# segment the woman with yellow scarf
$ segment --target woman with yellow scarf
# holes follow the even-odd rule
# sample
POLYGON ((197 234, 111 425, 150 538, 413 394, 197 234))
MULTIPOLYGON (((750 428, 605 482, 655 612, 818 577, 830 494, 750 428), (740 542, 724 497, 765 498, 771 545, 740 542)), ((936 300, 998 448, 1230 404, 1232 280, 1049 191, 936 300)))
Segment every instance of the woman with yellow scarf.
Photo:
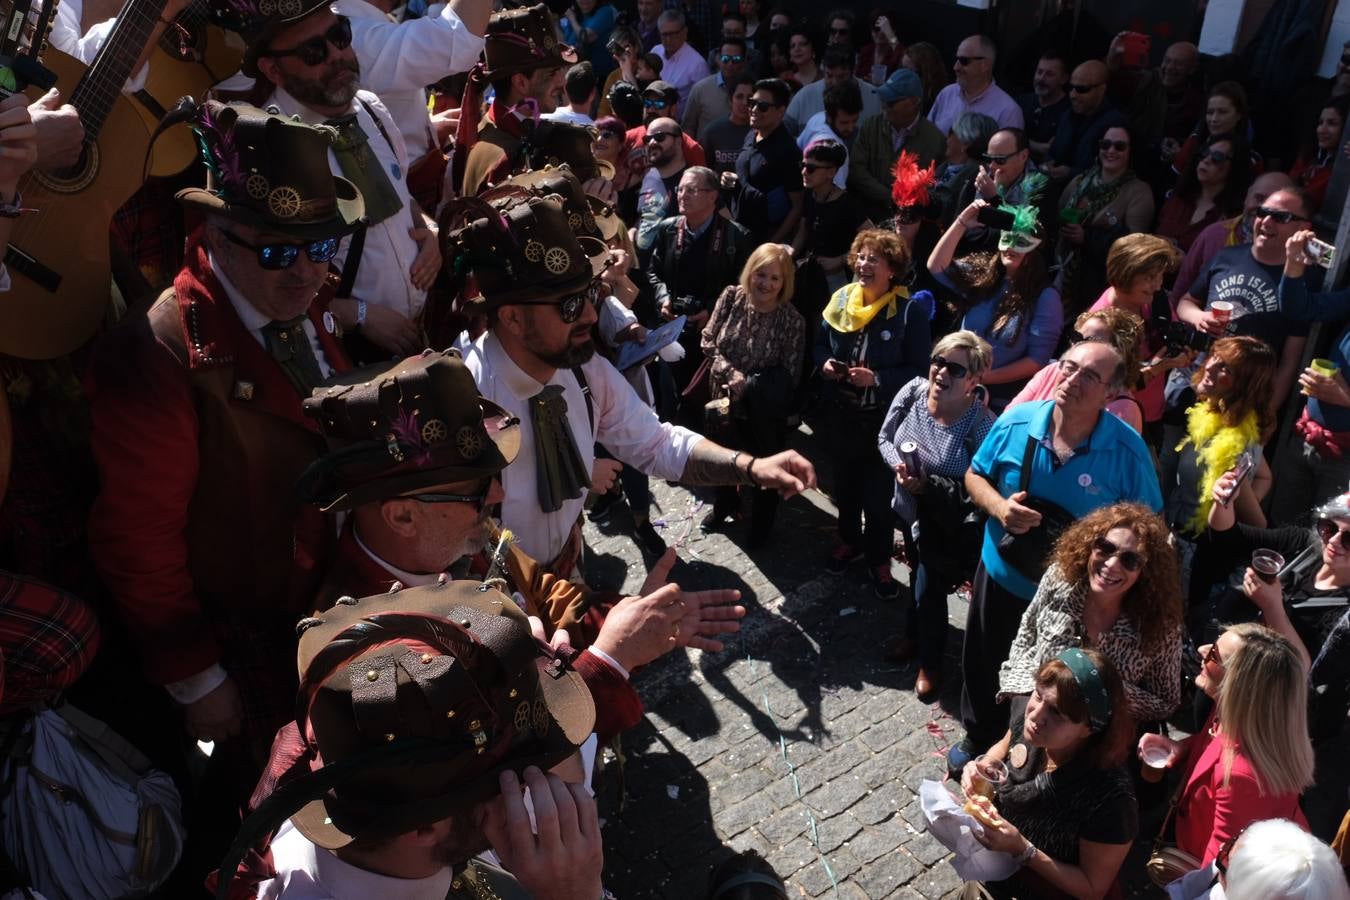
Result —
POLYGON ((856 280, 834 292, 826 307, 815 343, 815 361, 824 380, 825 440, 832 463, 840 542, 826 561, 827 570, 838 575, 857 559, 865 559, 877 598, 887 602, 897 599, 900 589, 889 568, 893 545, 894 517, 890 504, 895 476, 882 459, 876 443, 882 420, 896 391, 904 384, 927 371, 931 342, 927 309, 911 300, 907 289, 898 283, 908 275, 912 258, 907 244, 893 232, 870 228, 857 234, 848 252, 848 264, 856 280))

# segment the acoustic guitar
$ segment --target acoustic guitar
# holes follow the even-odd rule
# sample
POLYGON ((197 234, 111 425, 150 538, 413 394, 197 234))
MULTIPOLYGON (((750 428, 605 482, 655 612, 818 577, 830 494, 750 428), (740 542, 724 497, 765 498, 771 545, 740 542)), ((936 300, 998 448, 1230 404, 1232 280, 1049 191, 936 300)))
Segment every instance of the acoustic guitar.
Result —
POLYGON ((69 169, 48 172, 35 169, 21 180, 19 189, 25 207, 38 210, 15 221, 5 259, 12 281, 12 290, 0 296, 0 353, 31 359, 49 359, 74 351, 96 333, 108 304, 110 292, 109 227, 115 212, 142 186, 144 161, 151 134, 122 90, 166 6, 166 0, 126 0, 102 49, 87 68, 71 57, 53 49, 44 56, 44 64, 58 75, 58 84, 68 91, 66 100, 76 108, 86 135, 81 159, 69 169))
MULTIPOLYGON (((241 37, 211 22, 209 0, 193 0, 162 34, 149 58, 149 70, 145 88, 134 94, 135 106, 149 132, 153 133, 164 115, 185 95, 202 100, 213 86, 238 72, 245 48, 241 37)), ((167 177, 180 173, 197 160, 197 147, 191 129, 172 128, 164 131, 154 141, 148 174, 154 177, 167 177)))

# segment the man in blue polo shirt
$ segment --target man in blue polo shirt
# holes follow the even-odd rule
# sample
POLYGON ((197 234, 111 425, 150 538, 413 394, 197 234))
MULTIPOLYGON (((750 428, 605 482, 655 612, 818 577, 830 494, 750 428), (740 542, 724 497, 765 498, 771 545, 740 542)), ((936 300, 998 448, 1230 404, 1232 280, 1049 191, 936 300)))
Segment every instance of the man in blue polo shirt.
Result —
POLYGON ((1163 507, 1160 487, 1149 450, 1135 430, 1104 410, 1106 402, 1118 392, 1125 376, 1123 359, 1110 345, 1083 341, 1070 348, 1061 359, 1054 399, 1021 404, 1004 413, 995 423, 973 460, 964 482, 974 502, 989 514, 980 561, 972 580, 973 594, 967 621, 963 651, 964 682, 961 710, 967 736, 949 752, 949 765, 959 772, 966 761, 1002 738, 1008 726, 1008 704, 996 702, 999 667, 1006 658, 1027 605, 1034 596, 1038 585, 1013 567, 1001 556, 997 546, 1006 533, 1022 534, 1041 525, 1041 514, 1028 505, 1028 497, 1051 501, 1077 517, 1114 502, 1129 500, 1143 503, 1158 511, 1163 507), (1021 489, 1023 463, 1029 454, 1031 475, 1025 491, 1021 489))

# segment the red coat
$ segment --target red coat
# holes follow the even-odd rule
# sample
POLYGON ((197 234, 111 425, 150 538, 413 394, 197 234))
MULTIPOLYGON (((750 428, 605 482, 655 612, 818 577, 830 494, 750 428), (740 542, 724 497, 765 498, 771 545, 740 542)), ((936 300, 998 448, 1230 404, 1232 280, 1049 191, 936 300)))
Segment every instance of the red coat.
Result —
MULTIPOLYGON (((211 270, 198 233, 189 243, 186 267, 146 315, 131 319, 98 341, 89 378, 93 451, 103 483, 89 522, 90 551, 127 625, 148 676, 159 685, 181 680, 220 662, 239 681, 248 721, 262 710, 286 715, 294 696, 269 689, 269 678, 294 677, 294 623, 309 611, 324 528, 323 516, 298 501, 294 485, 301 471, 325 449, 315 424, 302 413, 300 396, 258 340, 246 330, 211 270)), ((308 310, 328 362, 340 373, 350 367, 340 345, 323 327, 324 294, 308 310)), ((263 734, 278 723, 258 722, 263 734)))
POLYGON ((1186 741, 1185 785, 1178 803, 1175 822, 1177 844, 1180 849, 1199 858, 1204 866, 1214 859, 1225 841, 1238 835, 1252 822, 1273 818, 1289 819, 1307 829, 1307 822, 1300 810, 1298 794, 1262 795, 1253 764, 1238 749, 1234 756, 1228 782, 1225 787, 1222 756, 1226 740, 1222 735, 1210 735, 1216 719, 1213 713, 1205 727, 1186 741))

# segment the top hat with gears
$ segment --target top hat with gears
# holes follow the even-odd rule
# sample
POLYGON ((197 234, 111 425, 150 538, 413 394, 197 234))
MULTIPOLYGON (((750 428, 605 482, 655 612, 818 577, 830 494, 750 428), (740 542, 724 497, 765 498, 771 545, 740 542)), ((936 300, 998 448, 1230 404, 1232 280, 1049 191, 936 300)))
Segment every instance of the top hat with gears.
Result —
POLYGON ((529 72, 545 68, 559 68, 575 64, 578 59, 575 49, 561 41, 555 19, 543 3, 492 13, 485 38, 484 52, 485 62, 484 77, 492 81, 520 72, 529 72))
POLYGON ((225 104, 210 99, 199 107, 193 126, 207 171, 207 187, 180 190, 176 199, 203 212, 224 217, 261 230, 289 235, 307 241, 344 235, 354 230, 364 214, 364 203, 357 188, 347 179, 331 174, 327 156, 335 131, 327 126, 314 126, 242 103, 225 104))

